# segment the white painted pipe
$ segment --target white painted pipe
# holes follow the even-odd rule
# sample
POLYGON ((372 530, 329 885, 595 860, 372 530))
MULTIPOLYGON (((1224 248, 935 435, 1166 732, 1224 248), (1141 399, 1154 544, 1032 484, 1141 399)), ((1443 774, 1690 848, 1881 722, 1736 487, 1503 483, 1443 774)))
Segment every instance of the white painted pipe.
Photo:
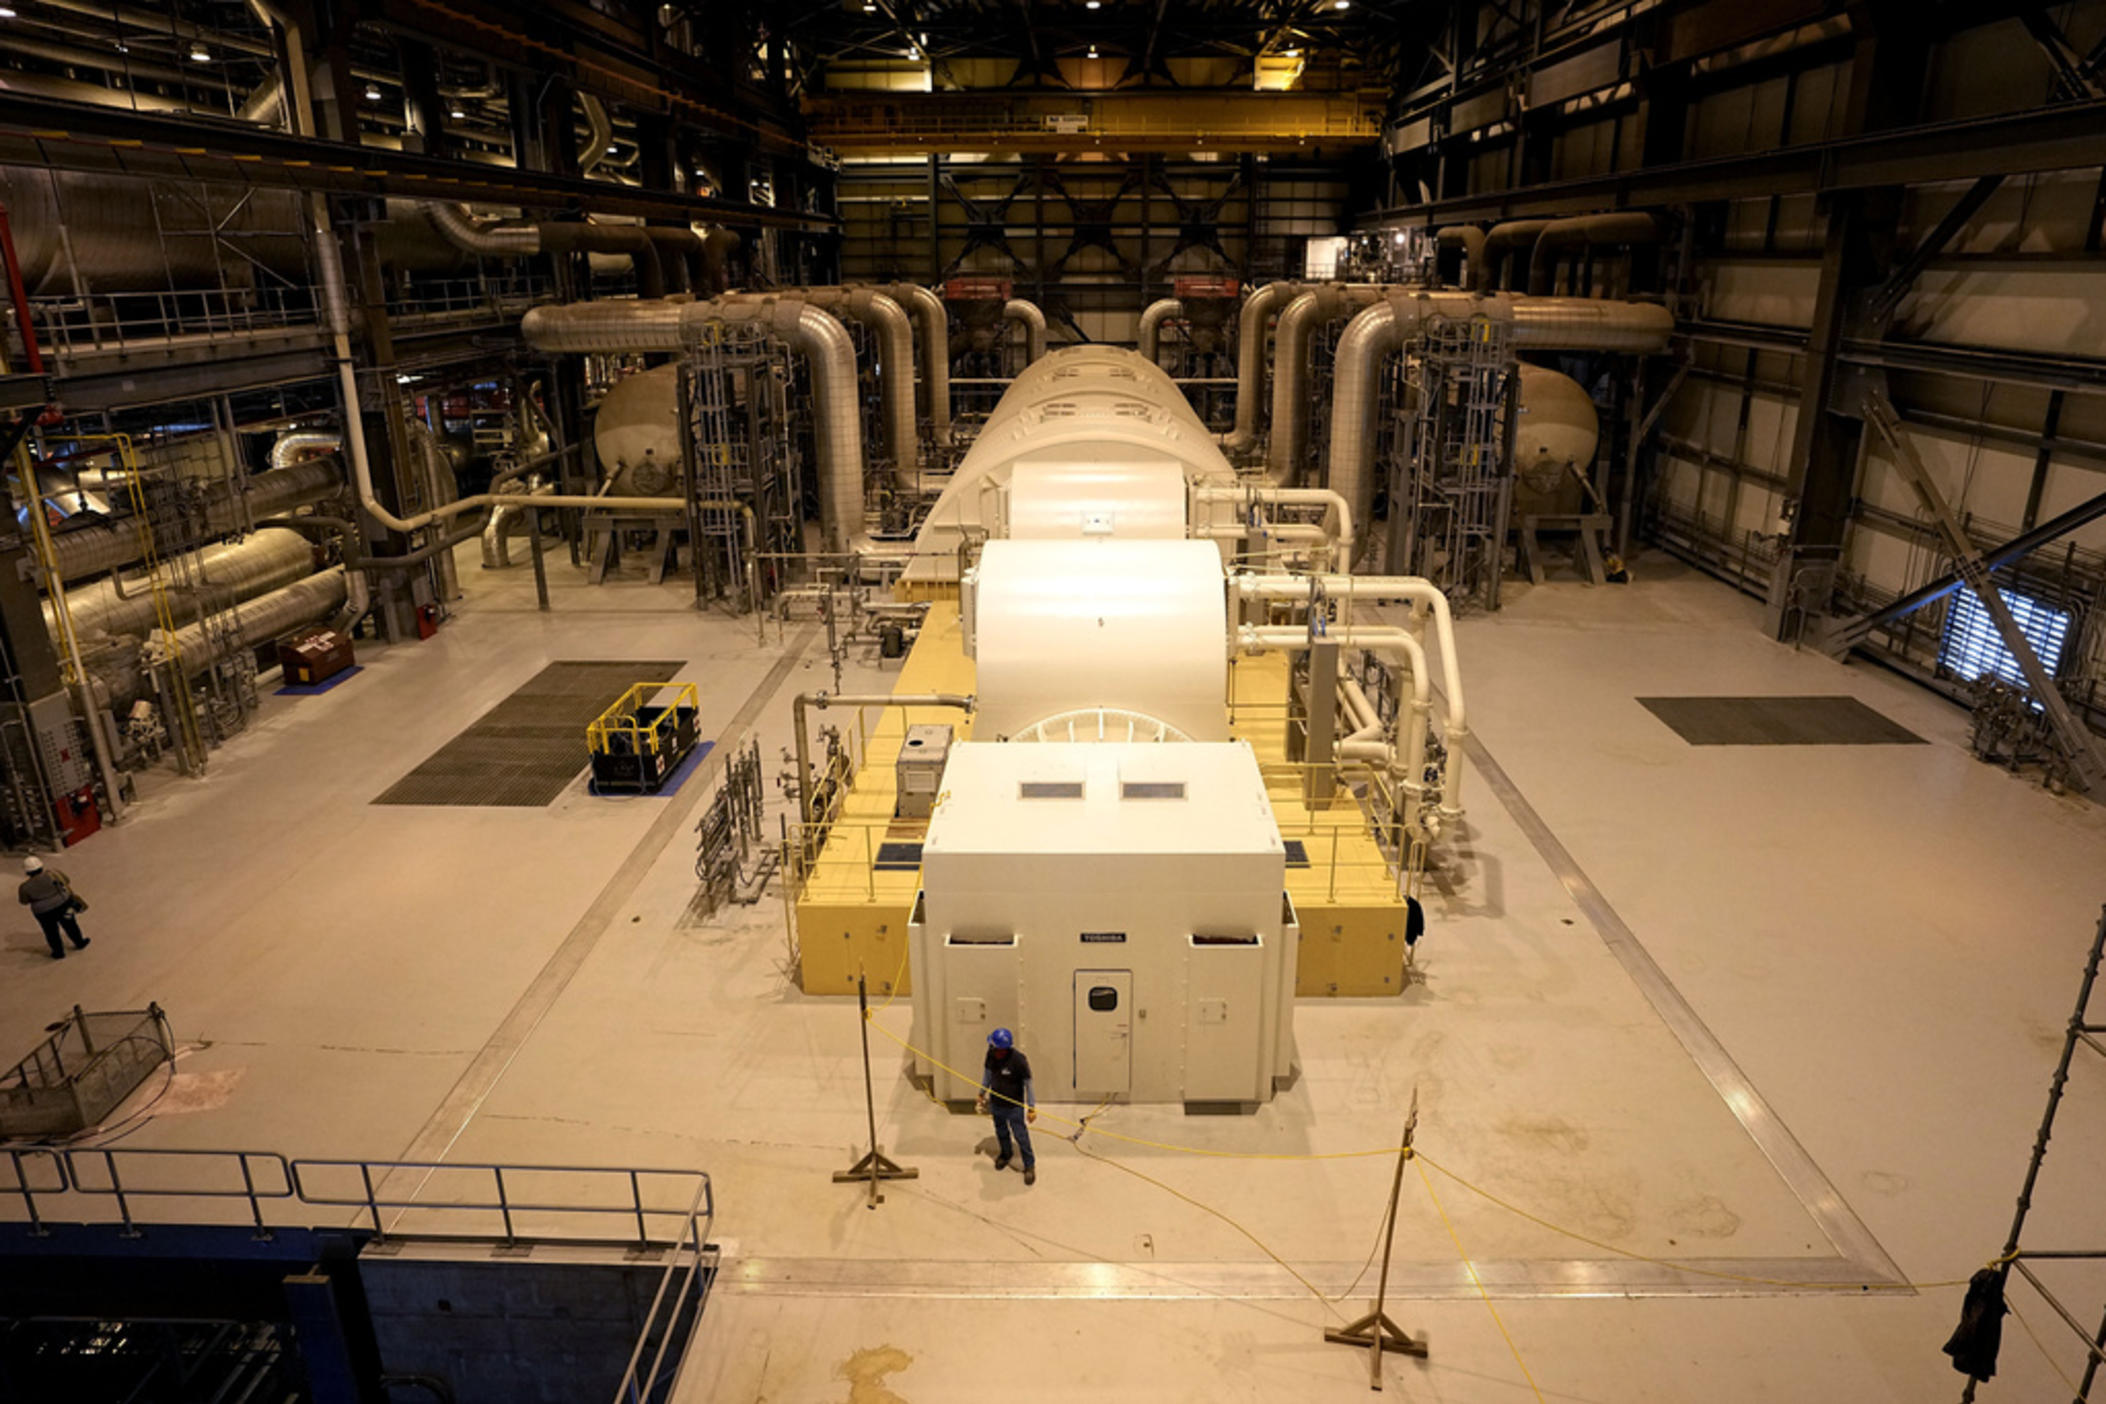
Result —
POLYGON ((1153 363, 1158 359, 1160 325, 1165 319, 1181 319, 1185 313, 1182 302, 1174 297, 1155 300, 1143 310, 1138 323, 1137 348, 1139 353, 1153 363))
MULTIPOLYGON (((1385 626, 1354 626, 1331 630, 1313 639, 1305 626, 1244 626, 1237 633, 1243 647, 1279 651, 1301 651, 1320 641, 1390 655, 1400 663, 1398 714, 1409 718, 1401 745, 1380 740, 1380 723, 1357 682, 1344 678, 1342 690, 1348 698, 1347 708, 1360 728, 1336 745, 1342 758, 1378 761, 1392 770, 1404 790, 1416 798, 1423 793, 1425 752, 1431 706, 1430 687, 1423 647, 1408 629, 1385 626), (1402 691, 1409 687, 1408 706, 1402 691)), ((1443 805, 1444 818, 1459 814, 1459 805, 1443 805)), ((1460 777, 1452 757, 1451 744, 1451 777, 1460 777)), ((1453 784, 1442 798, 1453 801, 1453 784)))
POLYGON ((950 364, 948 309, 931 289, 912 283, 877 284, 874 289, 890 297, 908 311, 919 327, 918 344, 922 362, 922 391, 933 436, 940 445, 949 442, 951 421, 949 372, 950 364))
POLYGON ((1326 488, 1295 488, 1264 486, 1232 487, 1199 485, 1191 489, 1194 503, 1226 502, 1245 509, 1250 503, 1261 502, 1282 505, 1321 505, 1327 509, 1324 524, 1325 533, 1337 546, 1337 563, 1350 572, 1355 540, 1354 521, 1351 505, 1341 494, 1326 488))
POLYGON ((1233 430, 1221 440, 1221 446, 1230 453, 1246 453, 1256 444, 1258 407, 1262 394, 1266 360, 1264 353, 1271 319, 1286 300, 1304 289, 1301 284, 1283 281, 1265 284, 1248 293, 1239 312, 1236 407, 1233 430))
POLYGON ((1308 450, 1310 403, 1308 354, 1316 330, 1380 299, 1389 289, 1381 285, 1324 285, 1299 294, 1280 315, 1274 341, 1271 415, 1266 478, 1271 485, 1286 486, 1305 476, 1303 460, 1308 450))
POLYGON ((1466 709, 1456 649, 1452 614, 1447 596, 1431 582, 1419 577, 1386 576, 1245 574, 1232 577, 1232 587, 1247 600, 1307 601, 1314 585, 1331 600, 1409 603, 1432 618, 1442 668, 1445 699, 1444 738, 1449 750, 1448 780, 1443 795, 1442 815, 1450 820, 1460 816, 1464 750, 1468 735, 1466 709))
POLYGON ((1047 324, 1042 310, 1028 300, 1012 299, 1005 302, 1003 310, 1004 319, 1019 322, 1026 328, 1026 366, 1033 364, 1043 357, 1047 349, 1047 324))

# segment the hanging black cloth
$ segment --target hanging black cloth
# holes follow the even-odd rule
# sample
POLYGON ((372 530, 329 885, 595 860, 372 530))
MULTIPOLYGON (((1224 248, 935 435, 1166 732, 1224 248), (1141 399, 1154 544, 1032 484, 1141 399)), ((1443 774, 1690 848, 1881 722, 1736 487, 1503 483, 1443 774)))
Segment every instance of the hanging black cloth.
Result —
POLYGON ((1956 1370, 1977 1380, 1994 1378, 2001 1339, 2002 1319, 2009 1311, 2004 1299, 2005 1275, 2001 1268, 1983 1268, 1973 1274, 1968 1287, 1959 1324, 1942 1349, 1951 1357, 1956 1370))
POLYGON ((1405 899, 1407 906, 1407 912, 1405 928, 1405 941, 1408 948, 1413 947, 1423 934, 1425 929, 1425 920, 1422 906, 1418 899, 1407 895, 1405 899))

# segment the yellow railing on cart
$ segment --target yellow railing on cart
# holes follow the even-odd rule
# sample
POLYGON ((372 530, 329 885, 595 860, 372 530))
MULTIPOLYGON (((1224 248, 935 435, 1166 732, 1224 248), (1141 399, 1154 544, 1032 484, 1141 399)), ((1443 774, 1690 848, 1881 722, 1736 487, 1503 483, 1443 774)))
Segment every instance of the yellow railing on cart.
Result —
POLYGON ((642 754, 673 749, 677 742, 678 711, 683 706, 693 710, 699 707, 699 691, 694 683, 643 682, 634 685, 586 728, 588 748, 594 754, 642 754), (661 705, 663 709, 653 718, 641 719, 638 714, 644 706, 661 705), (655 702, 657 695, 670 690, 673 700, 663 704, 655 702))

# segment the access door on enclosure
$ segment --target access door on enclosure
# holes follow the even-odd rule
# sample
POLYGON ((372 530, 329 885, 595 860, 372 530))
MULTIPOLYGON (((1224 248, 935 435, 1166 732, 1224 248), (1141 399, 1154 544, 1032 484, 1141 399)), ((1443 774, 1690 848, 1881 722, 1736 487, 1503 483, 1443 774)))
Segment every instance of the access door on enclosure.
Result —
POLYGON ((1084 970, 1074 974, 1074 1012, 1075 1087, 1078 1097, 1124 1096, 1131 1091, 1132 1005, 1132 975, 1130 971, 1084 970))

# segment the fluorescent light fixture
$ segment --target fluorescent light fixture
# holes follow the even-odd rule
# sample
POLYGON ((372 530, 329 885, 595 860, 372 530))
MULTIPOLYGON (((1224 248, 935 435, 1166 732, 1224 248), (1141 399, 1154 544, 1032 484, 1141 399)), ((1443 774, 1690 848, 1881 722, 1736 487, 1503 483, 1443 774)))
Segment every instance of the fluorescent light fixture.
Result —
MULTIPOLYGON (((1982 603, 1971 590, 1957 591, 1946 617, 1938 665, 1964 682, 1992 676, 2021 689, 2030 687, 2023 672, 1982 603)), ((2059 610, 2037 599, 2004 589, 2002 596, 2021 632, 2050 676, 2057 672, 2073 621, 2070 613, 2059 610)))
POLYGON ((1101 8, 1101 0, 1085 0, 1085 8, 1093 11, 1101 8))
POLYGON ((193 44, 189 50, 188 56, 191 61, 198 62, 209 62, 212 56, 208 48, 202 44, 193 44))
POLYGON ((448 112, 449 118, 457 120, 464 119, 466 115, 464 109, 457 107, 451 107, 448 112))
POLYGON ((367 101, 376 102, 381 101, 383 97, 382 91, 377 85, 369 84, 365 87, 364 96, 367 101))
POLYGON ((11 19, 17 17, 17 12, 12 8, 0 6, 0 19, 11 19))
POLYGON ((1339 11, 1343 11, 1349 9, 1351 4, 1351 0, 1334 0, 1333 8, 1339 11))

